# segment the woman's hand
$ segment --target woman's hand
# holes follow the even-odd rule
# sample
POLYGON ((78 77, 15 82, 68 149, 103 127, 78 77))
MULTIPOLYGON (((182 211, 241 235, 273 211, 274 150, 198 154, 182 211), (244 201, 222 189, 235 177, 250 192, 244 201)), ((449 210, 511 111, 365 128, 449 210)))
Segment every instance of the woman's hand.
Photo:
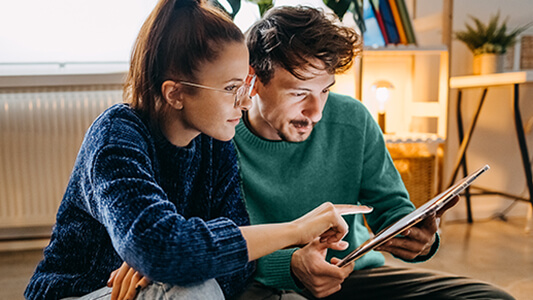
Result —
POLYGON ((287 223, 267 224, 247 226, 240 227, 241 232, 247 243, 249 261, 255 260, 261 257, 269 254, 277 250, 298 245, 306 245, 319 236, 321 242, 331 244, 335 243, 341 240, 348 231, 348 226, 341 216, 345 214, 366 213, 372 211, 372 208, 364 206, 348 205, 335 205, 328 202, 321 205, 312 211, 296 220, 287 223))
POLYGON ((300 218, 293 221, 292 223, 297 226, 297 230, 300 234, 300 240, 299 244, 304 245, 309 243, 317 237, 320 236, 320 242, 333 243, 340 241, 345 236, 349 229, 347 224, 342 217, 342 215, 366 213, 372 212, 373 208, 367 206, 347 205, 334 205, 330 202, 326 202, 300 218))
POLYGON ((112 287, 112 291, 111 300, 133 300, 139 291, 149 285, 151 281, 148 278, 143 276, 132 268, 125 262, 124 262, 120 268, 112 272, 108 281, 107 284, 108 287, 112 287))

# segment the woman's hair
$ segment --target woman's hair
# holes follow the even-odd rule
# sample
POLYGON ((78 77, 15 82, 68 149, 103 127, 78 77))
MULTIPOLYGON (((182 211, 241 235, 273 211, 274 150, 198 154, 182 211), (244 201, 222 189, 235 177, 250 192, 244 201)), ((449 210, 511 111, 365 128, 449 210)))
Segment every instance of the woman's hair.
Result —
POLYGON ((310 62, 315 58, 323 62, 326 71, 332 74, 342 72, 350 68, 353 62, 353 58, 360 52, 362 46, 360 37, 353 29, 335 24, 334 16, 328 18, 323 11, 314 8, 301 6, 294 7, 283 6, 270 9, 261 20, 254 24, 247 32, 246 36, 250 57, 250 64, 254 69, 257 76, 263 84, 268 84, 273 75, 275 67, 282 67, 298 78, 305 79, 298 71, 310 67, 319 68, 310 62))
POLYGON ((154 122, 158 119, 159 108, 165 106, 161 90, 162 83, 166 80, 182 80, 195 81, 197 72, 201 64, 213 61, 217 59, 224 43, 233 42, 244 42, 244 36, 240 30, 225 13, 206 4, 201 0, 160 0, 143 25, 137 38, 132 51, 130 67, 124 88, 124 99, 133 108, 154 122))

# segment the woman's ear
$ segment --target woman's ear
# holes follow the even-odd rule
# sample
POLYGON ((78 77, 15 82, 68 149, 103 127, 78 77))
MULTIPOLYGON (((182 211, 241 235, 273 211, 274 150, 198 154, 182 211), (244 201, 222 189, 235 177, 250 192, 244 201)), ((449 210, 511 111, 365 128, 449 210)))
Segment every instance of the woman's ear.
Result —
POLYGON ((162 94, 164 99, 168 105, 169 105, 175 109, 179 110, 183 109, 182 93, 181 89, 182 85, 173 81, 169 80, 168 80, 164 82, 163 83, 161 89, 162 94))

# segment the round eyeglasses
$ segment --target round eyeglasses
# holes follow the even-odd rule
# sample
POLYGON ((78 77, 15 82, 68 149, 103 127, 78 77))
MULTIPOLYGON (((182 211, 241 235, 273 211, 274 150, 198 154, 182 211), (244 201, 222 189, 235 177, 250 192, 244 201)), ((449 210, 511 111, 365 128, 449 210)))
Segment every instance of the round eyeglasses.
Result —
POLYGON ((178 83, 189 86, 199 88, 207 89, 222 92, 229 94, 234 94, 234 107, 241 106, 242 102, 246 97, 251 98, 251 88, 255 84, 256 75, 248 75, 243 85, 238 88, 231 91, 223 89, 211 87, 195 83, 183 81, 178 81, 178 83))

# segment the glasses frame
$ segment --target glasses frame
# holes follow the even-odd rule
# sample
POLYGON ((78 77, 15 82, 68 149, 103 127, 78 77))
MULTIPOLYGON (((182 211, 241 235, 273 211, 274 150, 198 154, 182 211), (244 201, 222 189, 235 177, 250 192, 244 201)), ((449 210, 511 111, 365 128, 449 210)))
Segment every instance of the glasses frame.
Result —
POLYGON ((235 108, 241 105, 243 100, 246 96, 251 98, 251 91, 256 79, 256 75, 249 74, 246 78, 244 84, 242 85, 234 91, 230 91, 223 89, 211 87, 191 82, 183 81, 178 81, 178 83, 189 86, 197 88, 201 88, 216 91, 234 95, 234 106, 235 108))

